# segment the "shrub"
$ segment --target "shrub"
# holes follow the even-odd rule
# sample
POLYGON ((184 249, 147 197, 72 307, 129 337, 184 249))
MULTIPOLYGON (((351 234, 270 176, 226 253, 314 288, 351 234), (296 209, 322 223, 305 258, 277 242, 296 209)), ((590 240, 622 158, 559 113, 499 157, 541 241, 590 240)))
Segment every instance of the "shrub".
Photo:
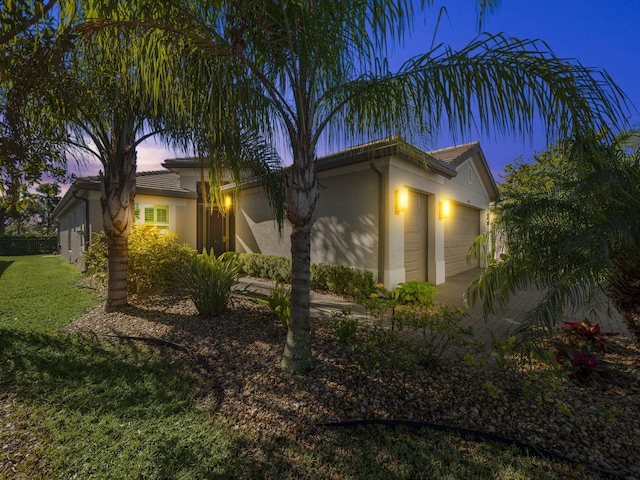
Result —
POLYGON ((569 378, 583 384, 592 384, 604 388, 607 384, 615 382, 615 376, 609 364, 601 358, 589 347, 585 345, 578 349, 564 342, 559 342, 555 344, 557 351, 555 359, 567 373, 569 378))
POLYGON ((259 303, 268 306, 273 310, 284 327, 288 328, 291 315, 290 302, 290 291, 286 289, 284 285, 277 284, 272 293, 268 296, 266 300, 258 300, 259 303))
POLYGON ((583 346, 587 346, 602 353, 608 352, 609 337, 618 335, 617 333, 609 332, 602 332, 599 324, 592 325, 586 317, 582 322, 564 322, 564 327, 563 332, 565 337, 564 341, 575 348, 580 348, 583 346))
POLYGON ((351 267, 340 265, 332 265, 324 263, 316 263, 311 265, 310 280, 312 289, 322 291, 327 291, 338 294, 359 298, 366 297, 376 290, 373 274, 368 271, 361 271, 351 267))
POLYGON ((291 283, 291 261, 289 258, 275 255, 267 255, 251 253, 238 253, 241 268, 241 272, 246 275, 258 278, 268 279, 277 283, 291 283))
POLYGON ((178 243, 179 235, 173 232, 163 233, 153 226, 144 224, 134 227, 129 238, 128 283, 135 293, 148 292, 163 290, 175 284, 175 278, 186 272, 196 253, 187 243, 178 243))
MULTIPOLYGON (((310 287, 315 290, 324 291, 360 298, 368 296, 375 291, 375 284, 372 273, 368 271, 362 271, 346 266, 321 263, 311 265, 310 276, 310 287)), ((239 253, 239 257, 242 267, 242 273, 249 276, 270 280, 278 284, 291 284, 291 260, 287 257, 249 253, 239 253)))
POLYGON ((616 335, 618 333, 602 332, 598 324, 592 325, 588 319, 584 318, 582 322, 564 322, 563 335, 562 339, 553 343, 555 350, 555 359, 566 372, 571 379, 586 384, 594 384, 603 388, 608 383, 614 382, 615 377, 608 363, 601 358, 608 350, 609 337, 616 335))
POLYGON ((393 298, 403 305, 418 305, 428 307, 432 307, 434 304, 434 298, 438 291, 436 287, 426 282, 422 282, 415 280, 408 282, 399 284, 393 291, 393 298))
MULTIPOLYGON (((154 227, 149 225, 135 225, 131 231, 128 242, 127 286, 129 293, 145 293, 161 291, 174 284, 175 278, 186 272, 196 252, 186 243, 178 243, 179 235, 173 232, 161 233, 154 227)), ((107 241, 104 231, 93 235, 91 245, 85 254, 85 259, 88 273, 106 284, 108 276, 107 241)))
POLYGON ((472 327, 462 328, 459 323, 468 315, 463 309, 444 306, 436 310, 421 307, 399 308, 393 315, 392 324, 398 333, 407 332, 415 344, 415 353, 417 357, 417 361, 427 366, 438 364, 447 350, 453 346, 471 346, 471 340, 473 336, 472 327))
POLYGON ((104 232, 100 232, 92 234, 90 245, 84 255, 87 271, 87 275, 93 276, 105 285, 108 277, 108 265, 106 236, 104 232))
POLYGON ((461 309, 446 307, 436 311, 430 311, 422 307, 401 307, 393 316, 388 324, 381 321, 373 324, 362 324, 351 317, 350 311, 337 312, 330 324, 333 333, 341 344, 347 346, 359 365, 368 371, 378 368, 389 368, 414 369, 420 366, 429 367, 439 363, 448 348, 455 345, 469 348, 474 343, 468 339, 472 336, 471 328, 464 328, 459 325, 467 313, 461 309))
POLYGON ((387 318, 392 318, 398 303, 392 296, 390 292, 381 283, 376 285, 374 291, 365 296, 363 291, 357 298, 357 301, 366 308, 367 315, 379 324, 383 324, 387 318))
POLYGON ((359 321, 355 318, 351 318, 351 309, 350 308, 345 308, 340 312, 334 312, 332 315, 332 319, 329 324, 333 334, 338 340, 338 342, 344 346, 351 348, 355 345, 356 335, 358 331, 358 327, 359 321))
POLYGON ((241 267, 237 254, 230 252, 223 253, 216 258, 212 248, 209 254, 204 249, 201 255, 194 256, 189 270, 182 278, 182 289, 193 301, 199 313, 214 317, 222 312, 228 303, 232 287, 237 284, 241 267))

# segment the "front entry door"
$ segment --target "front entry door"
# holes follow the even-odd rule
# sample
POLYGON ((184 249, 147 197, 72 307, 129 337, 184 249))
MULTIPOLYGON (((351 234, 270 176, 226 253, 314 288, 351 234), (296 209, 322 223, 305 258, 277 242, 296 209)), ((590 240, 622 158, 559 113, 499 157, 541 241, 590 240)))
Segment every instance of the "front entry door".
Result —
POLYGON ((216 256, 228 251, 232 251, 234 247, 233 241, 234 233, 234 220, 232 211, 224 213, 223 207, 214 204, 212 209, 209 200, 209 194, 208 183, 206 184, 207 202, 202 203, 202 190, 198 182, 197 224, 197 243, 199 253, 205 248, 208 253, 212 247, 216 256))

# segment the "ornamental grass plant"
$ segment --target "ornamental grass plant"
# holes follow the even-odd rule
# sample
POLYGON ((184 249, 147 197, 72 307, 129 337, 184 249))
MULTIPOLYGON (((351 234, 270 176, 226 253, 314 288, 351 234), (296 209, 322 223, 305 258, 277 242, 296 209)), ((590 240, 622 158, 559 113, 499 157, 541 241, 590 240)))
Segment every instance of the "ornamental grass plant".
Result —
POLYGON ((194 257, 189 270, 182 278, 182 290, 191 298, 200 314, 214 317, 220 314, 228 304, 231 292, 231 288, 237 284, 241 269, 241 265, 236 254, 231 252, 226 252, 217 257, 212 248, 208 254, 204 249, 202 254, 194 257))

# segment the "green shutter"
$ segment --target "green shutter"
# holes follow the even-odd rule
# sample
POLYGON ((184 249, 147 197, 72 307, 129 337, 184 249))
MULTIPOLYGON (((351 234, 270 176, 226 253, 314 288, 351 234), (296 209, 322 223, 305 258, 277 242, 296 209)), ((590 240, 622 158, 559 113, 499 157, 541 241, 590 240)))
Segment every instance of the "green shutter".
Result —
POLYGON ((152 207, 145 207, 144 212, 145 210, 145 215, 144 219, 145 223, 155 223, 155 209, 152 207))
POLYGON ((165 207, 158 207, 156 210, 156 223, 161 224, 167 224, 168 222, 168 209, 165 207))

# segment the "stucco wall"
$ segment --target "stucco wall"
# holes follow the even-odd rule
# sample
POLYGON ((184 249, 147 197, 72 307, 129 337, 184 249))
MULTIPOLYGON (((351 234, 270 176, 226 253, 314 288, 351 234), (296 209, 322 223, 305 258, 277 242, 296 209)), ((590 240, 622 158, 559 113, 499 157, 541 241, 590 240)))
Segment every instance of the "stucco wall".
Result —
POLYGON ((87 216, 87 206, 84 200, 80 199, 74 199, 64 211, 59 215, 59 235, 58 235, 60 255, 70 263, 77 265, 80 269, 85 270, 85 265, 83 255, 90 242, 92 234, 102 230, 102 216, 99 197, 99 192, 87 191, 84 197, 88 199, 88 219, 87 216))
POLYGON ((197 218, 196 203, 196 199, 190 199, 167 197, 163 197, 148 195, 136 195, 135 202, 144 205, 169 206, 169 230, 180 235, 180 242, 188 243, 194 250, 197 246, 197 229, 196 224, 197 218))
MULTIPOLYGON (((312 231, 311 262, 318 263, 342 264, 377 272, 377 207, 377 181, 374 173, 367 166, 341 170, 319 175, 320 191, 319 214, 312 231)), ((282 236, 278 235, 277 225, 270 210, 263 190, 258 187, 242 190, 236 211, 236 248, 237 252, 259 253, 290 256, 290 242, 291 226, 286 220, 283 227, 282 236)))
POLYGON ((312 233, 311 262, 318 263, 341 264, 371 271, 377 274, 378 247, 378 205, 377 178, 368 165, 364 164, 319 175, 319 181, 321 186, 318 219, 312 233))

